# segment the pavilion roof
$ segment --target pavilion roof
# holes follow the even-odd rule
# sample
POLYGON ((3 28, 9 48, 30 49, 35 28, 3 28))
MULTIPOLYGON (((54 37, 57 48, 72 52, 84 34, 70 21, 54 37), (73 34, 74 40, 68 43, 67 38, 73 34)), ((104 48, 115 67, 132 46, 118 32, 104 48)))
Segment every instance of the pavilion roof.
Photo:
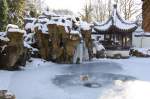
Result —
POLYGON ((137 23, 135 22, 130 22, 126 20, 123 19, 119 14, 117 10, 117 5, 114 5, 114 9, 111 16, 106 22, 102 23, 98 24, 100 23, 96 23, 94 27, 94 30, 99 33, 107 33, 105 32, 109 33, 112 32, 127 33, 131 33, 136 30, 137 26, 137 23))

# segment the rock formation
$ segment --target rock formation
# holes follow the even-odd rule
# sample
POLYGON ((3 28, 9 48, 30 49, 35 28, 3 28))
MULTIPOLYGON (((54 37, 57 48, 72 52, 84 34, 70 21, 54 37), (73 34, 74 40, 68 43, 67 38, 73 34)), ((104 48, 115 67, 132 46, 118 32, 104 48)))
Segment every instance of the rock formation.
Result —
POLYGON ((38 46, 39 52, 41 56, 41 58, 46 59, 44 60, 49 60, 50 56, 50 48, 49 35, 45 33, 44 33, 39 29, 36 27, 35 31, 36 29, 36 42, 38 46))
POLYGON ((92 46, 92 41, 91 34, 91 30, 81 30, 81 33, 83 37, 83 39, 88 50, 89 56, 90 60, 91 59, 93 55, 92 46))
POLYGON ((24 31, 20 30, 16 25, 15 29, 13 25, 13 27, 9 26, 11 27, 8 26, 7 31, 7 33, 5 33, 5 36, 0 36, 6 39, 0 40, 1 51, 0 56, 0 68, 7 69, 14 69, 19 67, 17 66, 24 65, 25 65, 26 59, 26 55, 27 49, 24 48, 23 37, 23 35, 24 31), (8 37, 8 41, 7 39, 8 37))
MULTIPOLYGON (((86 50, 87 53, 89 53, 91 59, 92 57, 92 49, 91 32, 91 28, 88 27, 88 30, 86 26, 88 24, 84 24, 86 28, 86 31, 83 27, 80 32, 80 26, 77 24, 81 24, 80 23, 76 24, 70 19, 72 18, 58 17, 54 17, 54 20, 53 18, 49 20, 45 19, 41 20, 43 19, 38 20, 38 23, 36 23, 35 28, 35 32, 36 44, 39 45, 35 48, 39 49, 40 54, 41 58, 45 59, 46 60, 50 60, 54 62, 61 63, 73 63, 74 57, 77 50, 81 52, 79 46, 84 39, 84 41, 85 44, 82 44, 82 46, 85 46, 88 51, 86 50), (75 29, 73 25, 76 25, 76 27, 75 29)), ((79 57, 79 52, 77 56, 79 57)), ((84 49, 82 48, 81 48, 82 50, 84 49)), ((89 55, 88 58, 89 60, 89 55)), ((81 54, 83 54, 82 52, 81 54)))
POLYGON ((11 93, 6 90, 0 90, 0 99, 16 99, 15 95, 11 93))

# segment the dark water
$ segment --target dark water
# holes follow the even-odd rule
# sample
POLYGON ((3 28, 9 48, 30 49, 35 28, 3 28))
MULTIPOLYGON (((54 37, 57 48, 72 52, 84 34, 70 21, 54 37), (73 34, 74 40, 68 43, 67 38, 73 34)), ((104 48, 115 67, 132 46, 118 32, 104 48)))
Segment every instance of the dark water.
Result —
POLYGON ((101 86, 99 87, 105 86, 109 84, 112 84, 114 80, 120 80, 125 81, 134 80, 137 78, 129 76, 120 74, 117 74, 117 72, 123 71, 122 67, 118 64, 111 62, 96 62, 98 63, 94 63, 78 64, 71 65, 68 67, 64 68, 64 74, 60 75, 55 75, 57 76, 53 79, 53 83, 58 86, 63 88, 66 87, 79 86, 83 86, 86 84, 84 83, 97 84, 101 86), (84 75, 88 76, 88 80, 84 81, 81 80, 81 76, 82 76, 84 75))

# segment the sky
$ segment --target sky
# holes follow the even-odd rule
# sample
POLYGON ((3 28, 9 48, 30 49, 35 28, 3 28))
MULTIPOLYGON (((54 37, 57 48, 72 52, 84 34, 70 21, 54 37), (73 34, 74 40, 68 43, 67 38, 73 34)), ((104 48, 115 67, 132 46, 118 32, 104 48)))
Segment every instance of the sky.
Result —
POLYGON ((74 12, 75 13, 77 13, 81 11, 85 3, 84 4, 84 0, 45 0, 45 3, 52 9, 63 9, 61 8, 66 9, 68 9, 74 12))
MULTIPOLYGON (((83 11, 83 6, 84 8, 85 2, 87 0, 44 0, 46 5, 50 7, 50 9, 68 9, 74 12, 74 14, 80 14, 78 13, 83 11)), ((134 0, 137 2, 141 2, 141 0, 134 0)))

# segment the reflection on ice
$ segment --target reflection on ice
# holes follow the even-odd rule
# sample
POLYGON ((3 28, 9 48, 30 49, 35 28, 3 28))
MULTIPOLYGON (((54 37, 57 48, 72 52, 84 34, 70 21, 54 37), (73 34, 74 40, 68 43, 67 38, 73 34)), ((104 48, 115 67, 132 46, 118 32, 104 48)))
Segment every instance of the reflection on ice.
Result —
POLYGON ((96 63, 91 63, 79 64, 75 64, 70 66, 66 68, 65 67, 65 71, 66 73, 70 72, 68 73, 74 73, 72 74, 77 73, 90 73, 95 72, 93 73, 100 72, 105 72, 103 73, 111 72, 122 71, 122 67, 118 64, 113 62, 94 62, 96 63))

